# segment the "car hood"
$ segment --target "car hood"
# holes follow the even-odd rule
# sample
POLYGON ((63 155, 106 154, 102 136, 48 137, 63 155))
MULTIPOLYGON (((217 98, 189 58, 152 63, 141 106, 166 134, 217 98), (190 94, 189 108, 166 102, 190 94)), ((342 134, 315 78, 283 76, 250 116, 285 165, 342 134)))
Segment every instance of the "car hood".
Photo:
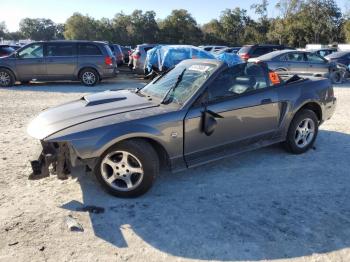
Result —
POLYGON ((85 122, 109 116, 158 106, 158 105, 148 100, 148 99, 128 90, 121 90, 119 91, 108 91, 84 96, 81 99, 64 104, 41 112, 29 125, 27 131, 29 135, 38 139, 44 139, 44 138, 62 130, 79 124, 85 122))

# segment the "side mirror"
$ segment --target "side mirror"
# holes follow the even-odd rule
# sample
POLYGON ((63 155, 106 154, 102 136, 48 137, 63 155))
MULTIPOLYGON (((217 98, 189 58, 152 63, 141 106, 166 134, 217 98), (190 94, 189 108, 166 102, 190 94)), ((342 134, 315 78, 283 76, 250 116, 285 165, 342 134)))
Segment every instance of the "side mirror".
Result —
POLYGON ((214 132, 217 125, 217 122, 215 118, 210 114, 206 111, 205 110, 202 114, 202 131, 208 136, 212 135, 214 132))
POLYGON ((202 131, 208 136, 212 135, 214 132, 217 125, 217 121, 216 118, 223 118, 223 117, 209 110, 205 109, 202 113, 202 131))

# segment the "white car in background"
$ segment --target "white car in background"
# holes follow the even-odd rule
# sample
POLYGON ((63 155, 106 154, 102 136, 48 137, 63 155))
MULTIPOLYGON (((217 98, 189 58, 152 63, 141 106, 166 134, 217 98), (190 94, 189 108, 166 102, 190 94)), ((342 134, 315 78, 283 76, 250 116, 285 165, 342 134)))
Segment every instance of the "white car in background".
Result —
POLYGON ((220 46, 212 45, 208 45, 206 46, 197 46, 200 48, 206 51, 211 52, 216 52, 225 48, 227 48, 227 46, 220 46))

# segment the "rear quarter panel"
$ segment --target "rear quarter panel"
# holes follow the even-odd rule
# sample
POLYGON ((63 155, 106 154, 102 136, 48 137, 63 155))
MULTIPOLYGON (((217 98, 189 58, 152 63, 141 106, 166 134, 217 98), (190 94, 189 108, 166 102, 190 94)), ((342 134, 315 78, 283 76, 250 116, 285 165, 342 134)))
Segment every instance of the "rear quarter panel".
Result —
POLYGON ((288 131, 289 126, 293 118, 298 111, 304 106, 309 103, 316 103, 320 107, 322 112, 322 116, 321 123, 326 120, 325 118, 327 114, 329 103, 333 103, 333 98, 329 96, 330 89, 332 89, 331 83, 328 79, 322 78, 311 78, 307 79, 293 83, 288 84, 280 87, 279 94, 279 99, 285 107, 284 113, 281 117, 280 125, 281 129, 281 134, 284 138, 288 131))

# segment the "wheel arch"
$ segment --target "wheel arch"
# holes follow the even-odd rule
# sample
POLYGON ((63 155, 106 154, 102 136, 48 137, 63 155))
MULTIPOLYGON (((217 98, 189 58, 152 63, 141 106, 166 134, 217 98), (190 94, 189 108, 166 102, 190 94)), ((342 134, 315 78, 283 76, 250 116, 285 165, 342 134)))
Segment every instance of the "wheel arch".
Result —
POLYGON ((296 112, 293 117, 294 118, 297 113, 300 112, 305 109, 313 111, 316 115, 320 123, 322 120, 323 115, 321 106, 316 102, 312 101, 308 101, 310 102, 307 102, 299 108, 296 112))
POLYGON ((170 167, 170 158, 168 153, 166 149, 162 144, 162 143, 155 139, 150 137, 144 136, 137 136, 133 137, 128 137, 117 141, 117 142, 110 146, 105 150, 104 151, 108 150, 111 147, 123 142, 128 141, 132 141, 130 140, 137 141, 144 141, 148 143, 153 147, 156 152, 159 159, 159 164, 160 162, 161 167, 168 168, 170 167))
POLYGON ((319 103, 318 103, 314 101, 307 101, 307 102, 303 104, 294 111, 294 112, 289 119, 286 125, 283 133, 285 138, 286 134, 287 136, 288 131, 293 120, 297 115, 300 112, 305 109, 313 111, 316 115, 319 121, 319 123, 322 123, 322 119, 323 115, 322 112, 322 108, 319 103))
POLYGON ((80 79, 80 75, 83 70, 88 69, 92 69, 97 72, 98 75, 101 80, 101 75, 97 67, 93 65, 85 65, 81 67, 78 70, 76 75, 78 79, 80 79))

